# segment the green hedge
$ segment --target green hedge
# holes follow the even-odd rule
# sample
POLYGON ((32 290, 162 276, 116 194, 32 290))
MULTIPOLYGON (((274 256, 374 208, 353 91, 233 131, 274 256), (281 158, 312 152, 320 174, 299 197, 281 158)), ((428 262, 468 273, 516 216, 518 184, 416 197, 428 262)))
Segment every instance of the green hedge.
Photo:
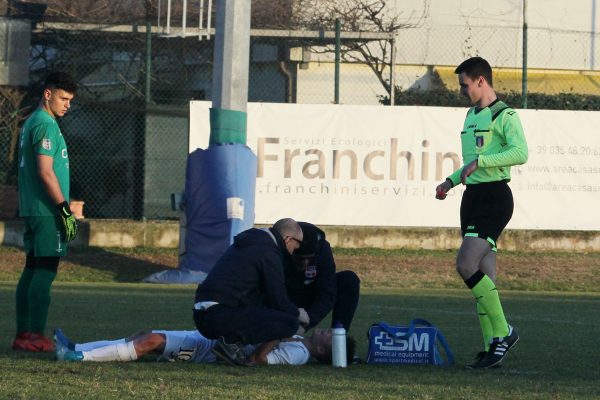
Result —
MULTIPOLYGON (((600 110, 600 96, 568 93, 564 93, 553 95, 537 93, 532 93, 527 96, 528 109, 535 109, 570 110, 578 110, 595 111, 600 110)), ((395 99, 395 105, 402 105, 438 106, 455 107, 469 107, 469 100, 457 92, 444 89, 438 89, 426 91, 411 89, 403 91, 396 88, 395 99)), ((522 108, 522 98, 520 93, 514 92, 508 93, 498 93, 498 97, 511 106, 515 108, 522 108)), ((379 100, 381 104, 389 105, 390 101, 388 96, 380 96, 379 100)))

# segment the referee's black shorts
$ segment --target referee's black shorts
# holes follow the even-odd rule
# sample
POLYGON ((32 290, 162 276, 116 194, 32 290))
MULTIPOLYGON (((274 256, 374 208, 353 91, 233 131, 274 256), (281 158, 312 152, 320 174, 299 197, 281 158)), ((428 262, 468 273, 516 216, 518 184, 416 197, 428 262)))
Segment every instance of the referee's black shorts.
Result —
POLYGON ((460 208, 461 230, 463 237, 478 237, 488 241, 492 247, 492 250, 496 251, 496 242, 501 233, 511 219, 513 213, 514 205, 512 193, 506 181, 493 182, 474 184, 469 184, 466 189, 463 195, 460 208))

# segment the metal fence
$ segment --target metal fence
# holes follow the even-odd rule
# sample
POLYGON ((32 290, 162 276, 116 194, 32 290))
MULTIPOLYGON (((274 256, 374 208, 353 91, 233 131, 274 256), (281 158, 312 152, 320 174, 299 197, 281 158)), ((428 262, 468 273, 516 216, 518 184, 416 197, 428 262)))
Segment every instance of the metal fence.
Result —
MULTIPOLYGON (((213 39, 194 36, 164 35, 164 28, 154 27, 149 35, 144 26, 131 25, 112 30, 104 27, 47 24, 33 31, 29 64, 30 87, 0 87, 0 188, 16 184, 15 148, 19 124, 39 100, 40 84, 47 71, 59 69, 70 73, 80 82, 80 90, 71 109, 60 123, 67 139, 71 161, 72 198, 85 201, 84 214, 89 218, 163 219, 177 217, 170 204, 170 194, 182 192, 185 179, 185 166, 188 149, 188 113, 190 100, 211 100, 213 39)), ((488 58, 495 67, 496 87, 501 91, 520 91, 522 79, 523 47, 521 30, 489 27, 447 27, 403 29, 392 36, 358 36, 342 32, 342 59, 339 82, 339 103, 382 105, 392 84, 400 90, 457 89, 453 67, 468 56, 479 55, 488 58), (355 50, 362 45, 363 52, 355 50)), ((249 102, 334 103, 335 68, 331 33, 252 30, 249 84, 249 102)), ((594 62, 593 37, 584 32, 547 31, 531 30, 528 39, 529 91, 543 93, 579 93, 599 95, 600 74, 594 62)))

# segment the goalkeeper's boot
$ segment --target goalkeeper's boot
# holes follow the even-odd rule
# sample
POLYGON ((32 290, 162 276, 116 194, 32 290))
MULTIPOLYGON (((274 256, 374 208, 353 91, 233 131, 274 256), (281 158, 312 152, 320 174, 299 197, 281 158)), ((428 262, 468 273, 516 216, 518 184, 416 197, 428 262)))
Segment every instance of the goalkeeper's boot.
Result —
POLYGON ((16 336, 12 344, 12 349, 16 351, 29 351, 29 344, 30 332, 21 332, 16 335, 16 336))
POLYGON ((491 341, 489 350, 485 356, 476 366, 476 368, 491 368, 500 364, 507 355, 509 350, 518 342, 519 336, 515 329, 509 325, 509 331, 507 336, 500 338, 493 338, 491 341))
POLYGON ((30 351, 28 352, 36 353, 47 352, 52 353, 54 350, 54 342, 46 337, 40 333, 28 332, 23 332, 16 337, 13 343, 13 350, 30 351))
POLYGON ((71 351, 75 350, 75 343, 70 340, 64 333, 60 328, 55 328, 54 331, 54 339, 56 343, 57 347, 59 344, 71 351))

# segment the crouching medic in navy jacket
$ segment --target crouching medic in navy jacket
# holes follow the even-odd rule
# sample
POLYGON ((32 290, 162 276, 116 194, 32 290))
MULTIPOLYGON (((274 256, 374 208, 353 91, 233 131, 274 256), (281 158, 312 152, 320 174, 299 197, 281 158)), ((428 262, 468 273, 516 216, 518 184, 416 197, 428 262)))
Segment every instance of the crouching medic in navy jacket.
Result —
POLYGON ((297 222, 290 218, 277 221, 270 229, 249 229, 235 236, 233 243, 216 263, 204 281, 197 287, 194 308, 194 319, 197 329, 204 337, 217 340, 212 352, 222 360, 235 365, 246 365, 245 345, 254 345, 293 336, 298 330, 303 317, 287 295, 284 280, 284 264, 292 262, 291 254, 299 247, 303 240, 303 232, 297 222))
POLYGON ((360 280, 354 272, 347 270, 336 273, 336 267, 331 248, 329 243, 325 238, 325 233, 315 225, 305 222, 298 222, 303 232, 303 243, 293 254, 294 263, 287 263, 285 270, 285 282, 287 291, 291 300, 299 309, 301 314, 307 313, 308 324, 301 321, 300 334, 318 324, 333 310, 331 324, 332 328, 339 321, 348 332, 358 304, 360 287, 360 280))

